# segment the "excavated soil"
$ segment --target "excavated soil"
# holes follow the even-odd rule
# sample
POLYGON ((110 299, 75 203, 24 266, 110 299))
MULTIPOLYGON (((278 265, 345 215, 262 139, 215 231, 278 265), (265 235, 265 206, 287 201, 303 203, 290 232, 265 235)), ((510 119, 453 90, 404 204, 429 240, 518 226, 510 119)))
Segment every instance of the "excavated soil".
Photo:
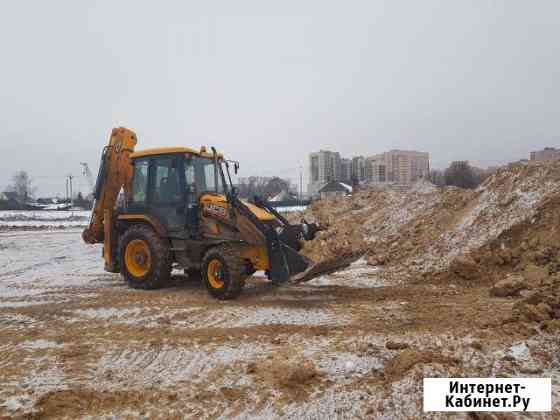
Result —
MULTIPOLYGON (((329 227, 307 246, 304 253, 318 261, 349 253, 362 256, 345 269, 302 284, 273 288, 257 272, 238 301, 222 302, 211 299, 200 284, 176 272, 171 287, 156 291, 131 290, 118 277, 103 272, 99 248, 81 244, 79 230, 0 233, 0 418, 310 418, 370 418, 374 419, 449 418, 443 414, 422 412, 422 378, 427 377, 553 377, 553 413, 528 413, 519 418, 559 418, 560 327, 559 274, 559 164, 520 166, 502 170, 476 191, 437 189, 421 183, 410 192, 366 191, 333 203, 316 203, 304 215, 329 227)), ((468 413, 459 413, 456 418, 472 418, 468 413)))

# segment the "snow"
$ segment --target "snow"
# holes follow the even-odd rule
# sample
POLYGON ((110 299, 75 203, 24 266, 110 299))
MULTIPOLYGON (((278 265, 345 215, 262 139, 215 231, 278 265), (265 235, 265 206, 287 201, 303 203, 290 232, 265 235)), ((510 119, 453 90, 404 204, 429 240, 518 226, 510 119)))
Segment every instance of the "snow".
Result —
POLYGON ((353 190, 352 186, 349 185, 341 182, 338 183, 343 186, 350 194, 353 190))
POLYGON ((120 283, 118 277, 104 272, 99 247, 84 244, 79 230, 60 231, 6 232, 0 234, 0 241, 4 246, 0 254, 0 292, 2 307, 18 307, 61 302, 70 300, 79 301, 87 298, 87 292, 107 285, 105 280, 120 283), (81 293, 72 293, 79 287, 81 293))
MULTIPOLYGON (((146 350, 117 349, 108 352, 100 359, 95 369, 96 385, 104 389, 122 389, 123 385, 142 388, 156 384, 163 386, 173 386, 182 381, 196 383, 203 381, 212 370, 241 361, 252 361, 258 356, 263 354, 266 349, 261 346, 252 344, 237 344, 233 346, 223 345, 210 350, 200 351, 197 345, 187 347, 179 347, 165 346, 161 348, 156 347, 146 350)), ((230 378, 229 386, 242 380, 247 382, 251 379, 236 375, 236 378, 230 378)), ((218 387, 224 384, 213 384, 218 387)))
POLYGON ((275 208, 276 211, 280 213, 300 212, 302 212, 306 210, 308 206, 286 206, 284 207, 279 207, 275 208))
POLYGON ((57 343, 53 341, 43 339, 40 339, 32 341, 27 341, 21 344, 21 347, 25 349, 42 349, 61 348, 65 346, 62 344, 57 343))
POLYGON ((352 263, 347 269, 328 275, 318 277, 306 283, 306 285, 313 286, 341 286, 355 288, 373 288, 385 286, 385 282, 376 276, 380 268, 369 266, 364 258, 360 258, 360 259, 352 263))
POLYGON ((22 382, 22 387, 34 390, 42 393, 54 390, 62 389, 66 387, 64 371, 53 359, 44 358, 48 365, 47 369, 39 370, 35 370, 28 375, 22 382))
POLYGON ((429 194, 437 192, 438 190, 437 186, 426 180, 422 179, 420 179, 413 184, 410 189, 410 192, 422 194, 429 194))
MULTIPOLYGON (((316 419, 332 419, 336 420, 341 419, 360 418, 364 418, 367 407, 366 406, 369 396, 365 391, 355 390, 351 391, 332 389, 324 393, 324 395, 309 402, 295 402, 283 408, 283 414, 282 418, 307 420, 316 419)), ((275 418, 279 418, 276 414, 275 418)), ((268 418, 264 416, 261 418, 268 418)))
POLYGON ((270 307, 232 307, 216 310, 210 314, 194 315, 185 322, 185 326, 191 327, 198 326, 228 328, 240 328, 263 325, 275 325, 279 324, 290 325, 316 325, 314 326, 327 325, 333 326, 340 325, 345 325, 347 320, 340 316, 333 313, 327 309, 305 309, 270 307))
POLYGON ((372 371, 372 369, 378 370, 383 368, 383 362, 378 358, 370 356, 360 356, 353 353, 342 352, 340 353, 322 354, 320 360, 315 363, 318 370, 325 373, 331 380, 339 380, 347 375, 358 376, 362 376, 366 375, 372 371))
POLYGON ((78 211, 0 211, 0 228, 27 228, 31 227, 36 228, 42 228, 46 227, 53 228, 62 228, 86 226, 89 222, 91 211, 78 211))
POLYGON ((508 354, 512 357, 517 360, 528 360, 530 357, 530 351, 526 343, 524 342, 520 342, 510 347, 508 354))
POLYGON ((135 316, 142 312, 141 308, 126 309, 118 308, 91 308, 89 309, 74 310, 74 314, 88 318, 97 319, 101 319, 120 318, 128 316, 135 316))
POLYGON ((36 322, 34 318, 21 314, 14 314, 16 315, 8 314, 2 314, 0 317, 0 326, 8 326, 25 327, 32 324, 36 322))
POLYGON ((28 395, 19 395, 15 396, 5 399, 4 403, 0 404, 0 407, 5 407, 9 412, 14 413, 19 411, 23 412, 27 412, 32 411, 35 403, 35 400, 28 395))

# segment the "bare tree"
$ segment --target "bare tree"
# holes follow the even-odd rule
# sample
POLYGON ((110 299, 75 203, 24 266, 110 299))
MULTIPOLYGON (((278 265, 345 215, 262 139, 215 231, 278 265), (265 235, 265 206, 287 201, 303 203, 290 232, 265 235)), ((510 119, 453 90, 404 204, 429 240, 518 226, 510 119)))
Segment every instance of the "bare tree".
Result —
POLYGON ((479 185, 480 181, 476 175, 473 169, 467 161, 454 161, 445 171, 445 181, 446 185, 450 185, 470 189, 474 188, 479 185))
POLYGON ((14 192, 18 200, 22 202, 27 202, 34 194, 35 188, 29 175, 26 171, 21 170, 12 175, 12 184, 8 188, 8 190, 14 192))
POLYGON ((262 196, 264 189, 270 178, 266 177, 262 177, 250 176, 252 177, 240 178, 237 186, 238 188, 240 197, 247 198, 253 198, 255 195, 262 196))
POLYGON ((278 177, 249 177, 247 178, 241 178, 237 186, 241 197, 251 199, 255 196, 258 196, 264 199, 268 199, 284 190, 289 190, 290 184, 288 180, 285 180, 278 177))
POLYGON ((278 194, 283 191, 289 191, 290 184, 289 181, 282 179, 278 177, 273 177, 266 185, 262 195, 266 199, 270 199, 278 194))
POLYGON ((445 177, 443 171, 435 169, 430 171, 429 175, 429 179, 432 184, 439 186, 444 186, 446 182, 445 181, 445 177))

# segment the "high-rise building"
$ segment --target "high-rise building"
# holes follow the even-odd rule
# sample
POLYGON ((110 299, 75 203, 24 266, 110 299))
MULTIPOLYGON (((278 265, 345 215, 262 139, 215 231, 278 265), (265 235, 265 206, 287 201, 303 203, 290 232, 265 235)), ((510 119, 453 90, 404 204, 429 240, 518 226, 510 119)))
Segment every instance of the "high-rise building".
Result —
POLYGON ((430 169, 429 160, 429 153, 413 151, 393 150, 385 153, 385 158, 387 181, 405 185, 409 185, 419 179, 427 177, 430 169))
POLYGON ((347 183, 351 183, 352 179, 352 160, 350 159, 342 158, 341 161, 341 173, 340 180, 347 183))
POLYGON ((385 154, 380 154, 371 156, 366 159, 366 181, 370 183, 380 183, 387 182, 387 167, 385 158, 385 154))
POLYGON ((341 180, 341 160, 339 152, 334 152, 321 150, 321 151, 309 154, 310 176, 308 188, 308 193, 312 196, 316 196, 320 188, 331 181, 337 180, 337 181, 341 180))
POLYGON ((551 160, 560 159, 560 149, 552 148, 554 147, 547 147, 544 149, 539 151, 535 151, 530 153, 530 160, 535 160, 539 161, 546 160, 551 160))
POLYGON ((367 172, 366 167, 366 159, 362 156, 352 157, 352 179, 356 181, 365 181, 367 172))
POLYGON ((388 182, 403 185, 409 185, 419 179, 428 177, 430 168, 429 161, 429 153, 413 151, 391 150, 391 151, 366 158, 362 156, 356 156, 351 159, 341 159, 339 152, 322 151, 309 154, 310 170, 310 178, 308 188, 309 196, 316 197, 320 189, 330 181, 381 183, 388 182))

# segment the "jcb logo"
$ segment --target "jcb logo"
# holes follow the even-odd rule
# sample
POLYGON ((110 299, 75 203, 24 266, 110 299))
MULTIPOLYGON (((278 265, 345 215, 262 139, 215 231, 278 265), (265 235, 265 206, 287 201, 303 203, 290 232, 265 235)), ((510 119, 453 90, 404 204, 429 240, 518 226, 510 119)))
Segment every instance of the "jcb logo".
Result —
POLYGON ((227 212, 225 208, 214 204, 206 204, 204 208, 206 213, 215 216, 222 218, 226 218, 227 216, 227 212))

